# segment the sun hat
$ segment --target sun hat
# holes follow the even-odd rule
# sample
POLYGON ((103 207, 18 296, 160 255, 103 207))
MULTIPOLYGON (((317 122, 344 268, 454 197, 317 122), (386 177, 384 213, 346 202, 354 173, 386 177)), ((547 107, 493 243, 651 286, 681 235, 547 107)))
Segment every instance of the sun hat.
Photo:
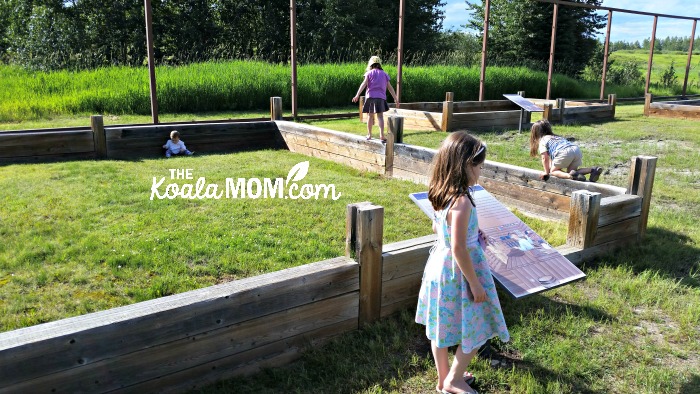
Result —
POLYGON ((381 64, 381 59, 377 56, 372 56, 369 60, 367 65, 367 69, 365 70, 369 71, 370 70, 372 65, 376 63, 377 64, 381 64))

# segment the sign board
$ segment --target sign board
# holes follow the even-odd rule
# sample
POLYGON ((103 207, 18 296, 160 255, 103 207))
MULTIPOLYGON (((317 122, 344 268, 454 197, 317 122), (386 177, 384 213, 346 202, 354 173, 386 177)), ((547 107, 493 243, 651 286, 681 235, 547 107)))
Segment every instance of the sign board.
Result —
POLYGON ((524 110, 530 112, 544 112, 544 109, 541 108, 520 95, 514 94, 504 94, 502 95, 520 107, 524 110))
MULTIPOLYGON (((471 188, 476 205, 479 226, 484 236, 480 241, 495 280, 512 296, 517 299, 557 287, 584 278, 585 274, 549 244, 482 187, 477 185, 471 188)), ((433 220, 434 211, 427 197, 427 192, 410 194, 410 198, 433 220)))

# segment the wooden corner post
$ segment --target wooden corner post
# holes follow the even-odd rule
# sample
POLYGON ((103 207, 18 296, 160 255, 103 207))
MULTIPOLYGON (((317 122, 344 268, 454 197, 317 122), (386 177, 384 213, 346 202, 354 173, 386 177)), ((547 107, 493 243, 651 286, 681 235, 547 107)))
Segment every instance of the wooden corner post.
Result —
POLYGON ((567 245, 583 249, 593 246, 593 242, 596 235, 600 210, 601 194, 596 192, 590 192, 586 190, 578 190, 573 192, 571 196, 569 221, 567 239, 567 245))
POLYGON ((616 107, 617 99, 616 94, 609 94, 608 97, 608 105, 612 106, 611 107, 612 113, 612 118, 616 117, 615 116, 616 107))
POLYGON ((270 100, 270 106, 271 120, 273 121, 278 120, 282 120, 283 118, 282 105, 282 98, 280 97, 271 97, 270 100))
POLYGON ((547 120, 551 122, 553 121, 553 114, 552 116, 553 110, 553 105, 550 103, 543 105, 544 111, 542 117, 547 120))
POLYGON ((93 115, 90 117, 91 123, 91 127, 93 134, 93 138, 96 156, 98 158, 106 158, 107 154, 106 137, 102 115, 93 115))
POLYGON ((649 116, 650 112, 650 106, 653 101, 653 95, 650 93, 646 93, 645 96, 644 110, 644 114, 645 116, 649 116))
POLYGON ((441 125, 441 130, 446 132, 450 130, 450 125, 452 120, 453 114, 453 101, 443 101, 443 107, 441 125))
POLYGON ((562 98, 557 98, 556 103, 557 101, 557 107, 559 110, 559 122, 564 123, 564 116, 566 103, 566 99, 562 98))
POLYGON ((380 318, 381 308, 382 266, 383 231, 384 211, 383 207, 375 205, 362 205, 357 208, 357 220, 356 259, 360 266, 360 281, 359 326, 374 322, 380 318))
POLYGON ((386 140, 385 147, 384 157, 385 165, 385 170, 384 175, 389 178, 393 176, 394 147, 395 135, 390 127, 388 131, 385 135, 386 140))
POLYGON ((654 180, 657 161, 657 157, 649 156, 637 156, 632 158, 627 191, 627 194, 636 195, 642 197, 642 205, 641 209, 638 240, 641 240, 645 235, 650 207, 651 196, 654 180))
POLYGON ((390 132, 394 135, 395 143, 403 143, 403 139, 404 117, 402 116, 388 116, 388 125, 390 132))

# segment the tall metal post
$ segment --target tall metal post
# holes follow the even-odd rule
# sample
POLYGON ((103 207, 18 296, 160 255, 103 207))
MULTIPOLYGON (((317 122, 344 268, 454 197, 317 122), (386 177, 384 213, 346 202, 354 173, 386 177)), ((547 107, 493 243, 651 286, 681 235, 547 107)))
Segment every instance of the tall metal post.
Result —
POLYGON ((553 68, 555 48, 556 36, 557 23, 558 15, 558 3, 554 3, 553 17, 551 38, 550 51, 549 64, 547 85, 546 94, 546 100, 549 100, 551 96, 551 89, 553 68))
POLYGON ((401 102, 402 82, 403 55, 404 26, 405 10, 405 0, 400 0, 399 15, 398 47, 397 66, 397 86, 396 93, 398 102, 397 104, 401 102))
POLYGON ((604 48, 604 55, 602 72, 602 76, 600 94, 600 100, 604 100, 604 94, 606 79, 607 71, 607 67, 609 52, 609 42, 611 29, 612 17, 612 11, 609 10, 608 13, 606 34, 604 48))
POLYGON ((692 32, 690 38, 689 52, 688 55, 684 80, 682 94, 685 98, 686 95, 686 91, 689 74, 691 64, 692 54, 696 29, 697 20, 694 20, 693 23, 692 32))
POLYGON ((152 24, 152 9, 150 0, 144 0, 145 10, 147 49, 150 85, 150 94, 152 118, 153 123, 155 124, 159 123, 158 116, 158 104, 156 90, 156 80, 154 58, 153 33, 152 24))
POLYGON ((480 76, 479 101, 484 101, 485 91, 485 73, 487 57, 487 48, 488 34, 490 14, 490 0, 485 0, 484 11, 484 27, 482 41, 482 54, 480 76))
POLYGON ((290 24, 291 46, 291 96, 292 116, 296 118, 297 116, 297 108, 298 104, 297 99, 297 74, 296 51, 297 47, 296 36, 296 9, 295 0, 290 0, 290 24))
POLYGON ((650 48, 648 64, 647 71, 645 86, 645 96, 649 91, 650 82, 651 74, 654 48, 655 44, 655 39, 657 23, 658 19, 658 14, 654 18, 652 33, 650 44, 650 48))

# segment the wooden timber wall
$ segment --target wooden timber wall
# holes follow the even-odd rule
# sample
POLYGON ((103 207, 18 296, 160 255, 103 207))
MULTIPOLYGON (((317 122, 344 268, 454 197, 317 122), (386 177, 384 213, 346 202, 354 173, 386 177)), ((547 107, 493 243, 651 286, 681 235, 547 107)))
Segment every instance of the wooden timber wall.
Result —
POLYGON ((660 102, 653 102, 653 95, 648 93, 645 98, 644 113, 645 116, 651 116, 668 117, 688 119, 700 119, 700 100, 684 100, 660 102))
POLYGON ((55 160, 95 158, 95 151, 93 134, 90 128, 80 128, 76 129, 59 129, 28 131, 16 131, 0 132, 0 163, 7 162, 31 162, 47 160, 55 160))
POLYGON ((122 307, 7 332, 0 334, 0 392, 36 393, 113 392, 181 392, 236 375, 247 374, 268 366, 282 365, 298 357, 307 346, 322 343, 332 337, 358 328, 359 286, 359 265, 345 256, 328 260, 122 307))
MULTIPOLYGON (((459 130, 482 131, 508 129, 517 129, 520 123, 521 112, 519 107, 509 100, 471 101, 454 102, 452 92, 447 92, 445 102, 432 102, 402 103, 399 108, 392 108, 387 114, 391 116, 403 116, 405 126, 412 129, 421 130, 431 130, 452 131, 459 130)), ((564 124, 597 122, 614 119, 616 103, 616 95, 610 94, 607 103, 575 101, 567 101, 563 99, 556 99, 556 107, 548 101, 539 99, 527 99, 544 109, 543 117, 551 122, 564 124)), ((525 113, 523 120, 524 126, 529 127, 530 119, 530 113, 525 113)), ((360 100, 360 119, 366 122, 366 116, 362 112, 362 107, 364 100, 360 100)))

